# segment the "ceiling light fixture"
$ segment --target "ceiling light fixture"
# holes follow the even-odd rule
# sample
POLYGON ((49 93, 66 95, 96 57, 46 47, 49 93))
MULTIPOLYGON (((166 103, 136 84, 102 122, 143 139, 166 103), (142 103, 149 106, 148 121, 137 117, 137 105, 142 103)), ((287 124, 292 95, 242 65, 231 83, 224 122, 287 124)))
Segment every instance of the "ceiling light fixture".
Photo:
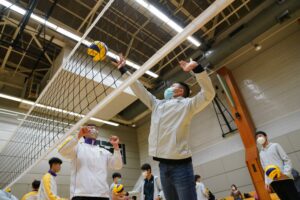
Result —
POLYGON ((262 49, 262 45, 256 44, 254 44, 254 47, 255 51, 260 51, 262 49))
MULTIPOLYGON (((45 108, 45 109, 57 112, 61 112, 65 114, 67 114, 78 117, 82 118, 86 116, 78 113, 77 113, 61 109, 49 106, 48 106, 41 104, 36 104, 36 107, 45 108)), ((34 105, 34 102, 23 99, 0 93, 0 98, 2 98, 18 102, 23 103, 29 105, 34 105)), ((114 122, 109 121, 100 119, 99 118, 91 117, 90 120, 98 122, 103 123, 114 126, 119 126, 119 124, 114 122)))
MULTIPOLYGON (((50 22, 32 13, 30 16, 31 18, 32 19, 44 25, 61 34, 69 38, 78 42, 81 38, 81 36, 75 34, 69 31, 50 22)), ((26 11, 26 10, 9 2, 9 1, 4 0, 0 0, 0 5, 2 5, 22 15, 25 15, 26 11)), ((129 60, 126 60, 126 64, 131 67, 135 69, 139 69, 141 66, 129 60)), ((118 60, 119 58, 119 56, 114 53, 110 51, 108 51, 107 56, 118 60)), ((156 78, 159 76, 155 73, 150 71, 148 71, 145 73, 154 78, 156 78)), ((87 40, 83 40, 82 43, 87 46, 91 46, 91 42, 87 40)))
MULTIPOLYGON (((134 0, 141 5, 150 12, 165 23, 167 25, 174 30, 179 33, 183 31, 183 28, 171 19, 158 9, 157 8, 146 1, 144 0, 134 0)), ((186 39, 190 42, 197 47, 199 47, 201 44, 197 39, 191 36, 190 36, 186 39)))

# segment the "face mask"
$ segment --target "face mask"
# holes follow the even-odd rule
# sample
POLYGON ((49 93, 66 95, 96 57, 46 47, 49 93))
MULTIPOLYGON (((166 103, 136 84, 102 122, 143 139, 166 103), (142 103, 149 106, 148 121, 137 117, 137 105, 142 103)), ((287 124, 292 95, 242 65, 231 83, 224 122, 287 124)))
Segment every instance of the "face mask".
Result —
POLYGON ((265 137, 258 137, 257 139, 257 143, 261 145, 263 145, 266 141, 265 137))
POLYGON ((120 184, 121 184, 122 180, 123 179, 118 179, 117 183, 120 184))
POLYGON ((147 173, 148 175, 147 171, 143 171, 142 174, 143 177, 146 178, 147 178, 147 173))
POLYGON ((94 127, 89 127, 89 133, 93 135, 97 138, 98 136, 98 130, 94 127))
POLYGON ((172 88, 167 88, 164 93, 164 98, 168 100, 172 98, 174 94, 174 89, 172 88))

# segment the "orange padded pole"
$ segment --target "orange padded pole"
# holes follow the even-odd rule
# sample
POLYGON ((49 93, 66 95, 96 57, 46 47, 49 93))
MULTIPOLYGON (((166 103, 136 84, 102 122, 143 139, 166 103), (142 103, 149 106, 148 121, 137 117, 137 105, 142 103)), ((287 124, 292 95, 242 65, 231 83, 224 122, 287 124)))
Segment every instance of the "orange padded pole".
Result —
POLYGON ((264 176, 264 172, 261 166, 257 146, 256 148, 255 131, 255 127, 240 91, 230 70, 228 70, 225 66, 217 71, 218 75, 220 75, 224 82, 227 86, 228 90, 227 91, 231 97, 231 101, 233 102, 233 106, 230 102, 230 97, 226 96, 232 115, 233 116, 245 148, 245 156, 246 164, 248 168, 253 184, 258 195, 259 199, 266 200, 271 200, 269 193, 265 190, 264 176))

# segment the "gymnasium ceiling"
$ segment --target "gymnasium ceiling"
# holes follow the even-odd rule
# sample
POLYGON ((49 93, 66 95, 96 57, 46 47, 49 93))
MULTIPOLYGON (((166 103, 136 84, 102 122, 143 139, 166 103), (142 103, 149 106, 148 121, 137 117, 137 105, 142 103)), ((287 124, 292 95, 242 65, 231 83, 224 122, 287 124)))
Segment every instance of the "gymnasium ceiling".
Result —
MULTIPOLYGON (((30 85, 43 85, 46 81, 46 75, 51 72, 53 63, 64 46, 72 46, 76 43, 72 40, 51 30, 36 22, 0 5, 1 20, 0 25, 0 92, 26 99, 30 98, 28 92, 30 85)), ((142 11, 140 5, 133 0, 116 0, 101 20, 89 35, 90 39, 104 41, 110 49, 116 52, 123 52, 133 61, 141 65, 176 34, 150 13, 142 11)), ((196 51, 205 52, 222 41, 238 27, 240 21, 251 14, 262 5, 274 1, 250 0, 236 0, 222 12, 193 35, 202 45, 198 48, 187 42, 183 43, 155 66, 151 70, 159 75, 158 79, 145 75, 142 79, 147 86, 152 89, 158 87, 161 80, 173 69, 178 67, 178 60, 189 58, 196 51)), ((91 22, 109 1, 85 0, 8 0, 11 2, 33 13, 54 23, 78 35, 82 35, 91 22)), ((175 22, 184 27, 188 24, 211 4, 214 0, 150 0, 147 1, 159 9, 175 22)), ((8 103, 2 100, 3 104, 8 103)))

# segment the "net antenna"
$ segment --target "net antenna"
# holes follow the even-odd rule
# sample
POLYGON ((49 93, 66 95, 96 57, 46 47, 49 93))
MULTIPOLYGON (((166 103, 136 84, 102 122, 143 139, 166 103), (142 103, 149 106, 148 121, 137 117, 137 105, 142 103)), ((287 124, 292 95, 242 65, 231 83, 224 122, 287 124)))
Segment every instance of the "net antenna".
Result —
POLYGON ((107 63, 93 63, 90 58, 83 54, 87 49, 81 44, 85 38, 101 17, 107 10, 114 1, 110 0, 74 48, 64 63, 55 74, 42 93, 20 124, 16 132, 2 153, 7 156, 0 162, 9 164, 1 165, 0 172, 12 168, 12 172, 1 174, 0 179, 1 186, 10 187, 27 173, 64 140, 97 113, 103 109, 113 100, 119 96, 122 92, 175 48, 219 13, 230 4, 234 1, 232 0, 217 0, 212 4, 180 32, 177 34, 152 56, 136 71, 128 78, 122 82, 118 82, 120 75, 117 70, 111 69, 107 63), (105 87, 100 82, 112 80, 110 87, 105 87), (98 76, 102 77, 98 84, 91 80, 98 76), (83 75, 89 79, 90 80, 83 79, 83 75), (63 85, 64 89, 58 90, 63 85), (102 72, 106 72, 104 77, 102 72), (16 150, 16 144, 19 145, 16 150))

